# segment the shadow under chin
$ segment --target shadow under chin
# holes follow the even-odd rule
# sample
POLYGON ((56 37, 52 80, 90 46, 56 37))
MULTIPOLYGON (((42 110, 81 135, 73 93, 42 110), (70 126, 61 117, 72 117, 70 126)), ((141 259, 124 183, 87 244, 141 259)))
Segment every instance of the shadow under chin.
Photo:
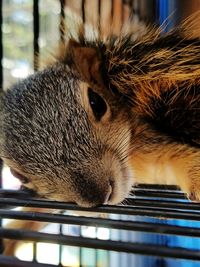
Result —
MULTIPOLYGON (((24 186, 25 185, 21 185, 19 192, 20 190, 24 196, 25 195, 28 197, 40 197, 42 196, 39 196, 37 192, 32 189, 29 188, 24 186)), ((45 197, 41 197, 43 198, 45 198, 45 197)))

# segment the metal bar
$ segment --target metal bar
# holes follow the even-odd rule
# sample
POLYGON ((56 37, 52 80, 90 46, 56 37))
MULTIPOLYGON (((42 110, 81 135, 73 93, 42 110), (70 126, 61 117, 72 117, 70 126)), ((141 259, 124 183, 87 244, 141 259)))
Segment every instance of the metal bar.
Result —
MULTIPOLYGON (((3 33, 2 29, 3 23, 3 1, 0 1, 0 94, 1 96, 1 91, 3 91, 3 64, 2 66, 3 60, 3 33)), ((1 158, 0 159, 0 189, 2 186, 2 176, 3 166, 3 162, 1 158)), ((0 253, 4 252, 3 251, 3 243, 1 239, 0 241, 0 253)), ((0 218, 0 226, 2 225, 2 221, 0 218)))
POLYGON ((82 0, 81 5, 82 19, 83 23, 85 23, 85 0, 82 0))
POLYGON ((8 257, 0 255, 0 266, 3 267, 55 267, 55 265, 47 264, 43 264, 35 263, 24 261, 19 260, 13 257, 8 257))
POLYGON ((37 243, 35 242, 33 242, 33 260, 31 261, 36 262, 37 262, 37 243))
POLYGON ((164 191, 150 190, 146 189, 144 190, 141 189, 133 191, 133 194, 136 196, 146 197, 161 198, 166 198, 183 199, 187 199, 185 194, 181 192, 176 192, 164 191))
MULTIPOLYGON (((2 177, 3 165, 3 161, 0 157, 0 188, 2 188, 2 182, 3 184, 2 177)), ((3 67, 0 67, 0 73, 2 68, 3 67)), ((0 87, 0 90, 2 90, 4 89, 0 87)), ((0 81, 1 83, 2 85, 2 81, 0 81)), ((1 40, 0 42, 1 44, 1 40)))
MULTIPOLYGON (((161 224, 157 223, 151 223, 138 221, 120 220, 122 221, 110 219, 95 218, 79 216, 79 217, 75 216, 56 214, 29 212, 14 211, 10 212, 6 210, 0 210, 0 217, 10 219, 29 220, 46 222, 53 223, 68 224, 73 225, 88 226, 92 226, 109 228, 123 230, 134 231, 138 231, 152 233, 167 235, 175 235, 196 237, 200 238, 200 228, 194 227, 187 227, 161 224)), ((80 235, 81 237, 81 232, 80 235)))
POLYGON ((106 240, 107 241, 97 239, 78 237, 66 235, 51 234, 41 233, 30 231, 22 230, 4 229, 0 229, 0 237, 10 239, 31 241, 40 242, 47 242, 59 244, 66 245, 90 248, 97 249, 109 250, 113 251, 130 253, 137 254, 156 256, 165 257, 186 259, 195 260, 200 260, 200 251, 196 250, 186 249, 178 247, 167 247, 158 245, 158 246, 150 244, 150 245, 139 243, 135 243, 125 242, 106 240))
POLYGON ((195 203, 187 203, 188 208, 190 211, 185 211, 185 208, 179 209, 183 204, 178 202, 176 209, 170 209, 166 207, 162 208, 152 207, 148 205, 141 207, 141 205, 121 206, 104 206, 92 208, 80 207, 75 204, 65 203, 61 202, 45 201, 47 200, 20 199, 0 198, 0 202, 3 207, 10 205, 17 206, 36 207, 41 208, 60 209, 64 210, 85 211, 99 213, 111 213, 115 214, 136 215, 166 218, 182 219, 191 220, 200 220, 200 214, 197 208, 196 210, 196 204, 199 208, 199 204, 195 203), (196 211, 191 211, 194 207, 196 211))
MULTIPOLYGON (((33 34, 34 32, 33 41, 33 46, 34 52, 33 61, 33 65, 34 71, 37 71, 39 68, 39 36, 40 28, 39 11, 39 0, 33 0, 33 34)), ((36 262, 37 256, 37 245, 34 241, 33 246, 33 262, 36 262)))
POLYGON ((98 0, 98 29, 100 36, 101 34, 101 0, 98 0))
MULTIPOLYGON (((98 249, 95 249, 94 254, 95 252, 94 262, 95 260, 95 266, 97 267, 98 265, 98 249)), ((95 238, 97 238, 98 228, 97 230, 97 225, 95 225, 95 238)))
MULTIPOLYGON (((148 188, 141 189, 135 188, 132 192, 132 196, 155 198, 160 198, 165 199, 163 198, 171 199, 169 198, 178 199, 184 200, 182 199, 187 199, 186 195, 182 192, 177 190, 171 190, 159 189, 161 190, 148 188)), ((13 197, 17 196, 17 198, 29 198, 32 196, 34 196, 34 194, 31 195, 30 192, 28 192, 20 190, 4 190, 0 189, 0 197, 6 198, 7 197, 13 197)), ((128 197, 131 198, 133 197, 128 197)))
MULTIPOLYGON (((2 30, 3 22, 3 1, 0 1, 0 91, 4 90, 3 89, 3 67, 2 62, 3 64, 3 34, 2 30)), ((3 166, 3 162, 0 158, 0 189, 2 186, 2 172, 3 166)))
POLYGON ((2 64, 3 62, 2 63, 3 59, 3 34, 2 30, 3 22, 3 1, 0 1, 0 90, 3 90, 3 68, 2 64))
POLYGON ((20 198, 24 199, 32 197, 31 196, 30 192, 21 190, 0 189, 0 197, 7 198, 14 198, 16 197, 18 199, 22 199, 20 198))
POLYGON ((166 201, 161 199, 157 200, 149 199, 144 198, 146 199, 132 198, 134 199, 128 199, 127 201, 127 205, 130 206, 135 206, 146 207, 146 206, 154 208, 167 208, 184 210, 195 211, 199 211, 200 213, 200 204, 198 203, 184 202, 170 201, 172 200, 166 201))
POLYGON ((33 41, 34 55, 34 59, 33 63, 34 71, 37 71, 39 68, 39 33, 40 29, 39 26, 40 21, 39 20, 39 0, 33 0, 33 28, 34 34, 33 41))
POLYGON ((65 8, 66 0, 60 0, 60 22, 59 27, 60 37, 60 41, 63 43, 65 40, 65 35, 66 31, 65 24, 65 8))
POLYGON ((180 191, 180 190, 177 186, 173 185, 169 185, 155 184, 138 184, 133 187, 135 188, 151 189, 156 190, 167 190, 180 191))
MULTIPOLYGON (((58 254, 59 260, 59 265, 57 266, 62 267, 62 263, 60 262, 62 262, 62 258, 63 246, 59 244, 59 256, 58 254)), ((59 234, 62 235, 63 233, 63 226, 61 223, 59 226, 59 234)))
MULTIPOLYGON (((79 267, 83 267, 83 249, 81 246, 79 249, 79 267)), ((82 228, 80 224, 79 229, 79 237, 82 237, 82 228)))

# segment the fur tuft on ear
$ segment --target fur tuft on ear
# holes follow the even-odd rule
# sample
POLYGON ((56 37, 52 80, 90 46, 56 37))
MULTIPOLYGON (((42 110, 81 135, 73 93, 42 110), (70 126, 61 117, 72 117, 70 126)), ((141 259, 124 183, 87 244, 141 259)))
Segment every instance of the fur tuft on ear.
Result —
POLYGON ((64 62, 65 63, 73 67, 79 74, 83 80, 91 84, 99 85, 103 84, 102 76, 101 71, 101 60, 100 51, 96 48, 98 47, 89 47, 76 41, 72 38, 69 42, 67 47, 65 56, 63 60, 64 62))

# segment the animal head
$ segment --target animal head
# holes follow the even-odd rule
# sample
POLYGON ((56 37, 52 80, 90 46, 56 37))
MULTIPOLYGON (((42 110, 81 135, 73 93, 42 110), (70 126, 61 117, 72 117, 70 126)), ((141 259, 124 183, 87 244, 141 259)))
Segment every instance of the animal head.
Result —
POLYGON ((128 161, 130 150, 130 143, 132 127, 132 118, 129 113, 128 105, 123 105, 121 97, 110 90, 102 80, 100 58, 96 49, 89 47, 83 47, 72 41, 67 49, 68 53, 56 63, 18 83, 6 92, 2 99, 3 107, 1 113, 1 156, 11 169, 12 173, 21 180, 25 187, 34 190, 39 196, 55 200, 75 202, 80 205, 89 207, 104 204, 116 204, 123 200, 129 193, 132 183, 132 176, 128 161))
MULTIPOLYGON (((164 146, 169 144, 174 148, 176 144, 198 147, 200 143, 199 138, 199 81, 200 73, 199 68, 200 42, 199 38, 185 38, 180 28, 166 34, 161 34, 160 30, 151 29, 136 37, 132 34, 125 36, 109 38, 105 40, 88 41, 80 34, 78 41, 70 40, 65 47, 61 48, 57 62, 15 85, 3 95, 0 105, 0 155, 10 168, 14 175, 21 179, 25 187, 33 189, 39 196, 57 200, 75 202, 80 205, 87 206, 95 206, 101 204, 115 204, 120 202, 128 195, 135 180, 139 181, 142 177, 136 177, 142 167, 135 166, 132 162, 137 162, 137 154, 141 162, 144 154, 149 156, 153 151, 157 160, 162 153, 164 146)), ((171 154, 176 155, 176 149, 171 154)))

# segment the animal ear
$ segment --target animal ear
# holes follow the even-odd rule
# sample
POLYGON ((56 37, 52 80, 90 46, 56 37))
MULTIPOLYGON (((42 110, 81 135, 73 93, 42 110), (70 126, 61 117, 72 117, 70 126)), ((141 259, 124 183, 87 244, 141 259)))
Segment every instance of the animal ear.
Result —
POLYGON ((88 82, 95 84, 102 84, 103 82, 101 72, 101 63, 100 56, 98 53, 97 49, 96 49, 92 47, 86 47, 73 40, 70 40, 69 43, 67 50, 68 48, 68 58, 70 57, 71 62, 79 73, 83 78, 85 80, 88 82))

